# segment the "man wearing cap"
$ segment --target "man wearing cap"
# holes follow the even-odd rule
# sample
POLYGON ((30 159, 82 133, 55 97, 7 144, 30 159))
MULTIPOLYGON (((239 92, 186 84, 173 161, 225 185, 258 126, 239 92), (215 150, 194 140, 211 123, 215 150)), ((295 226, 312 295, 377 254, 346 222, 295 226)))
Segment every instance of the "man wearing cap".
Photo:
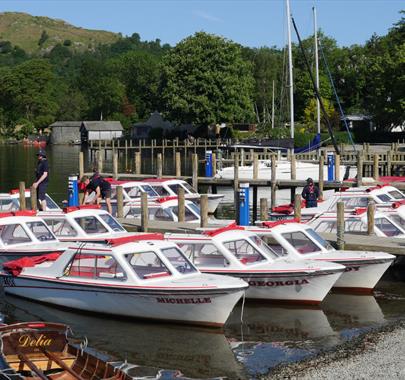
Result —
POLYGON ((41 211, 46 211, 46 198, 45 196, 49 179, 49 167, 47 159, 45 150, 41 149, 37 154, 38 160, 37 167, 35 173, 36 177, 35 181, 32 186, 37 190, 37 198, 39 202, 41 211))
POLYGON ((317 202, 320 195, 320 192, 318 187, 314 185, 312 178, 308 178, 307 180, 307 184, 304 188, 302 192, 302 197, 306 202, 306 208, 318 207, 317 206, 317 202))

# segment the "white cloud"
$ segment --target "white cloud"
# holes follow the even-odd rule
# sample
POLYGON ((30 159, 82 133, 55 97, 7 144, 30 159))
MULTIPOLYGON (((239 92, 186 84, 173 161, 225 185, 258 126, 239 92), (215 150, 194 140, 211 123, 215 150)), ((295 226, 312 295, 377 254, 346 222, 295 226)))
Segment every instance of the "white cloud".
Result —
POLYGON ((206 20, 213 22, 222 22, 223 20, 204 11, 198 10, 194 10, 192 13, 193 15, 203 19, 206 20))

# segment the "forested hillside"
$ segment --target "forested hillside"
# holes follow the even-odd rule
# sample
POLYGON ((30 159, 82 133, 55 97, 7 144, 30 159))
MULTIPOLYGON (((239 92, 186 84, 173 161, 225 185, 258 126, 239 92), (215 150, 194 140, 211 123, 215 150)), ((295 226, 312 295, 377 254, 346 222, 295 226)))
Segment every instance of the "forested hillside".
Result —
MULTIPOLYGON (((32 42, 21 41, 21 32, 15 32, 15 23, 4 23, 0 14, 0 128, 3 136, 12 136, 19 124, 18 137, 47 126, 56 120, 108 119, 120 120, 127 129, 132 123, 146 119, 156 109, 178 124, 191 122, 198 126, 221 122, 230 123, 240 122, 259 123, 262 134, 275 133, 269 130, 273 80, 275 85, 276 131, 283 131, 288 119, 287 83, 284 50, 266 47, 254 49, 242 46, 221 37, 200 32, 181 41, 176 46, 162 45, 160 41, 143 41, 136 32, 129 38, 106 32, 92 32, 70 26, 60 21, 37 17, 38 25, 30 24, 28 31, 32 36, 32 42), (73 34, 81 37, 75 41, 73 34), (75 46, 86 47, 79 50, 75 46)), ((386 36, 373 36, 362 46, 339 47, 332 38, 320 34, 321 46, 346 113, 360 113, 372 116, 379 129, 387 130, 404 122, 405 106, 404 94, 405 82, 405 25, 403 16, 386 36)), ((294 46, 295 117, 298 122, 298 131, 302 133, 313 132, 315 125, 315 103, 308 73, 298 47, 294 46)), ((337 128, 339 121, 335 99, 325 69, 321 60, 320 89, 329 115, 337 128)), ((313 37, 303 41, 308 55, 313 61, 313 37)))

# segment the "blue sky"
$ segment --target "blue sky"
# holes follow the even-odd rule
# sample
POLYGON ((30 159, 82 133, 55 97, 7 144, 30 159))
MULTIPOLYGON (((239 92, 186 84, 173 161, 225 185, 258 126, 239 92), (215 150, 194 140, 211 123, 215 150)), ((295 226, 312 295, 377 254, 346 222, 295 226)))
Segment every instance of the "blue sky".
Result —
MULTIPOLYGON (((223 36, 243 45, 252 47, 269 46, 283 46, 286 41, 285 5, 283 0, 105 0, 101 1, 97 0, 0 0, 0 11, 16 11, 25 12, 35 15, 62 19, 76 26, 92 29, 99 29, 120 32, 124 35, 130 35, 135 32, 139 33, 142 40, 154 40, 158 38, 164 43, 174 45, 182 39, 200 30, 223 36)), ((291 9, 302 37, 313 34, 312 7, 316 6, 318 17, 318 26, 329 36, 335 38, 340 46, 349 46, 353 44, 362 44, 374 34, 384 35, 392 25, 400 19, 399 11, 405 8, 405 2, 401 0, 291 0, 291 9)))

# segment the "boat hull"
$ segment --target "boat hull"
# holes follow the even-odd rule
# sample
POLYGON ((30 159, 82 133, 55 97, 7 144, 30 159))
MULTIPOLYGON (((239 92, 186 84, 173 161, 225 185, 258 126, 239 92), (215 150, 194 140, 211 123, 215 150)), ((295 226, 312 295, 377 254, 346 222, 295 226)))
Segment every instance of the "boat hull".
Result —
POLYGON ((59 280, 52 280, 22 276, 17 277, 1 274, 3 287, 6 293, 45 303, 84 311, 128 317, 141 318, 151 320, 160 320, 218 327, 224 324, 233 308, 243 294, 246 288, 220 289, 176 290, 151 287, 140 288, 105 286, 92 286, 83 282, 82 283, 59 280))
POLYGON ((389 267, 393 260, 385 260, 365 262, 352 262, 336 261, 333 262, 338 262, 346 267, 345 271, 342 275, 336 282, 334 285, 334 290, 362 293, 368 294, 372 293, 374 288, 385 272, 389 267))
POLYGON ((342 273, 342 270, 335 270, 312 273, 295 273, 291 274, 269 273, 244 273, 206 270, 200 267, 199 270, 206 273, 225 274, 240 278, 247 282, 250 285, 246 292, 246 297, 250 299, 259 299, 287 303, 317 305, 321 303, 342 273))

